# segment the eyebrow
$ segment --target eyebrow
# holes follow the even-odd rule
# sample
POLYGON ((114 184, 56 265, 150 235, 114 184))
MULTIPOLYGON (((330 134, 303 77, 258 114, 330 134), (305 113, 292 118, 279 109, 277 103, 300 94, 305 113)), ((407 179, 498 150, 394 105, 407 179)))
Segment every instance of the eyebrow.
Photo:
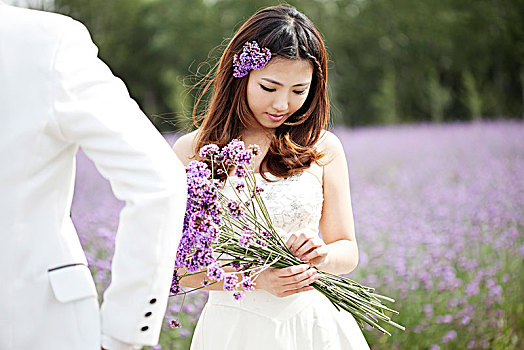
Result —
MULTIPOLYGON (((261 79, 277 85, 282 86, 283 86, 283 84, 274 80, 267 78, 261 78, 261 79)), ((310 84, 310 82, 305 82, 307 83, 302 83, 293 85, 293 87, 297 87, 306 86, 310 84)))

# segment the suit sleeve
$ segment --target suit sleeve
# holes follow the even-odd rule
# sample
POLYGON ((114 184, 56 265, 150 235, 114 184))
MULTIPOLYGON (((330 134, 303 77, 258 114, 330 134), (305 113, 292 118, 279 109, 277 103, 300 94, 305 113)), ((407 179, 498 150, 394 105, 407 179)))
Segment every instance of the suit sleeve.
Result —
POLYGON ((112 281, 105 292, 101 308, 102 338, 126 343, 132 346, 153 345, 157 343, 167 303, 176 250, 181 234, 186 201, 186 184, 184 168, 165 141, 131 98, 125 86, 96 55, 98 51, 85 27, 78 22, 71 20, 58 47, 52 70, 55 95, 53 106, 60 135, 66 142, 79 145, 94 162, 100 173, 110 181, 115 196, 127 203, 121 213, 112 266, 112 281))

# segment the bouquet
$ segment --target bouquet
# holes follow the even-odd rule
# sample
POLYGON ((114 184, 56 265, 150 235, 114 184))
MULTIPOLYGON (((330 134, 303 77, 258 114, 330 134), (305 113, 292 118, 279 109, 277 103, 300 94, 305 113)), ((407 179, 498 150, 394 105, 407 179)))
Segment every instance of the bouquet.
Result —
MULTIPOLYGON (((202 147, 198 155, 207 162, 192 161, 187 167, 188 198, 182 237, 177 251, 176 266, 187 271, 181 276, 175 268, 171 289, 173 295, 185 294, 223 280, 223 289, 232 293, 232 297, 238 300, 242 298, 246 292, 253 290, 258 274, 270 267, 281 268, 304 264, 290 250, 272 224, 271 219, 260 194, 263 190, 257 183, 252 163, 253 157, 259 153, 259 147, 253 144, 246 148, 242 141, 234 140, 222 148, 212 144, 202 147), (204 274, 202 286, 183 292, 180 287, 180 279, 190 274, 204 274), (223 188, 228 185, 234 194, 229 196, 224 195, 223 188), (234 272, 226 272, 225 267, 234 272)), ((361 327, 367 324, 389 335, 391 335, 381 324, 388 324, 404 331, 404 327, 392 321, 389 315, 399 313, 382 303, 382 301, 394 302, 393 299, 375 293, 373 288, 363 286, 350 279, 319 270, 320 278, 312 284, 314 288, 328 298, 339 311, 344 310, 352 314, 361 327)))

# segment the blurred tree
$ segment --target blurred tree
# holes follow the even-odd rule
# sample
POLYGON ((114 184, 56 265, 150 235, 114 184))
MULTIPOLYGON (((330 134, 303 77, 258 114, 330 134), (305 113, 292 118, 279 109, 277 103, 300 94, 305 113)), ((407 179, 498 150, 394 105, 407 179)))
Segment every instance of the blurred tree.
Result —
POLYGON ((471 116, 475 120, 479 120, 482 115, 482 100, 480 96, 475 78, 469 70, 463 71, 463 83, 464 87, 465 103, 467 106, 471 116))
MULTIPOLYGON (((438 120, 444 121, 494 116, 524 116, 524 0, 395 0, 289 0, 291 4, 309 16, 323 34, 331 59, 329 63, 329 83, 334 122, 350 125, 438 120), (435 70, 428 75, 428 66, 435 70)), ((191 127, 190 115, 199 87, 198 83, 218 60, 223 49, 241 23, 257 10, 276 3, 268 0, 56 0, 54 10, 69 15, 85 23, 100 49, 100 55, 127 84, 132 95, 161 130, 191 127)))
POLYGON ((449 106, 451 98, 449 91, 445 87, 441 85, 439 78, 438 73, 436 69, 432 67, 429 71, 428 76, 426 92, 427 93, 428 101, 429 112, 431 116, 431 121, 438 123, 443 122, 445 109, 449 106))
POLYGON ((129 89, 131 95, 147 113, 169 110, 162 97, 167 92, 167 88, 161 79, 163 63, 160 59, 161 53, 157 51, 151 41, 155 31, 147 22, 152 2, 137 0, 114 0, 110 1, 100 0, 55 0, 55 11, 67 14, 84 23, 90 31, 95 42, 99 48, 99 55, 111 68, 115 75, 122 77, 129 89))
POLYGON ((396 81, 396 74, 392 67, 388 66, 385 71, 379 91, 372 97, 372 103, 377 111, 378 120, 383 123, 388 124, 394 124, 399 122, 397 110, 396 81))

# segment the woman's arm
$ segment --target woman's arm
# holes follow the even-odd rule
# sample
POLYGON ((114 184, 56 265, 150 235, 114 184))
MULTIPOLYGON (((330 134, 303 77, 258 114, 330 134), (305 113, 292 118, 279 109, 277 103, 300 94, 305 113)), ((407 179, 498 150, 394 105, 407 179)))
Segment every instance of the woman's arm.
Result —
POLYGON ((319 144, 319 150, 325 153, 323 171, 323 187, 324 201, 320 225, 321 239, 313 235, 305 233, 291 236, 287 243, 297 257, 321 270, 336 274, 346 274, 355 269, 358 263, 358 249, 355 235, 350 193, 349 177, 346 157, 340 140, 332 133, 326 132, 319 144))
MULTIPOLYGON (((259 274, 254 280, 256 289, 262 289, 278 297, 283 297, 304 291, 313 290, 313 287, 309 286, 320 277, 313 268, 306 264, 302 264, 280 269, 278 268, 269 268, 259 274)), ((202 285, 205 276, 205 272, 185 276, 180 279, 180 285, 184 287, 197 288, 205 290, 223 290, 223 280, 204 287, 202 285)), ((227 273, 236 273, 240 283, 242 279, 241 273, 230 267, 223 267, 227 273)), ((178 273, 183 276, 186 272, 185 269, 179 268, 178 273)))
POLYGON ((198 130, 195 130, 178 138, 173 147, 173 150, 184 166, 188 165, 195 155, 196 138, 198 134, 198 130))

